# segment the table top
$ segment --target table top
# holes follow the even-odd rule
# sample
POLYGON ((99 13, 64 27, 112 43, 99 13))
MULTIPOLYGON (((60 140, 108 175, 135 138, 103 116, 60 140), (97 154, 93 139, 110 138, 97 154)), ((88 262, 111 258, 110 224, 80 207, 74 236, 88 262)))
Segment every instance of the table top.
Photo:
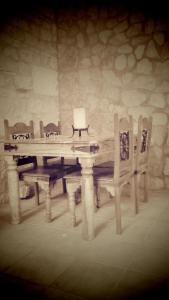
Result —
POLYGON ((76 137, 61 135, 57 135, 59 136, 53 136, 49 138, 42 138, 16 139, 12 139, 0 138, 0 143, 23 144, 21 143, 32 144, 84 144, 88 145, 104 141, 108 141, 114 139, 110 137, 102 137, 89 135, 84 137, 80 137, 74 136, 76 137))
POLYGON ((113 138, 107 137, 88 136, 82 137, 73 136, 73 137, 61 135, 49 138, 38 138, 18 140, 6 139, 0 139, 0 155, 6 156, 19 155, 32 155, 43 156, 47 155, 50 156, 54 156, 59 155, 67 157, 79 157, 89 155, 98 156, 98 154, 109 151, 110 153, 110 149, 109 145, 113 142, 113 138))

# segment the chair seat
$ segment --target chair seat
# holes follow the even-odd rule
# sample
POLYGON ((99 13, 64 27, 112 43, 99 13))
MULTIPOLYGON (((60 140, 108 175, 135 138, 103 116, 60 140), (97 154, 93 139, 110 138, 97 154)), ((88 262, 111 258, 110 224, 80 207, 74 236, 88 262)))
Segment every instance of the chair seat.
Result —
POLYGON ((94 166, 94 168, 113 168, 114 166, 114 161, 107 161, 102 163, 101 163, 94 166))
MULTIPOLYGON (((93 167, 93 176, 96 177, 105 176, 109 175, 109 176, 113 177, 113 168, 105 167, 106 168, 100 167, 101 168, 97 167, 93 167)), ((65 176, 63 176, 67 179, 76 179, 74 180, 78 179, 77 180, 79 179, 80 181, 81 175, 81 171, 79 170, 77 171, 72 173, 65 176)))
MULTIPOLYGON (((93 175, 95 179, 104 180, 108 180, 113 182, 114 180, 114 168, 106 167, 100 167, 99 169, 98 165, 96 168, 94 165, 93 170, 93 175)), ((64 176, 64 178, 69 179, 80 180, 81 178, 81 171, 79 170, 77 171, 72 173, 64 176)), ((131 177, 134 174, 132 173, 130 174, 127 170, 123 170, 120 175, 120 183, 122 179, 123 180, 124 180, 125 175, 127 179, 131 177)))
POLYGON ((17 160, 17 166, 20 166, 26 164, 34 163, 35 166, 37 164, 36 157, 32 156, 15 156, 15 157, 17 160))
POLYGON ((97 167, 99 166, 93 168, 93 173, 94 177, 106 176, 110 176, 113 177, 114 173, 114 168, 112 167, 113 168, 107 167, 97 167))
POLYGON ((26 172, 22 172, 21 175, 21 176, 25 178, 32 177, 32 181, 35 181, 35 177, 36 178, 39 180, 50 181, 58 179, 63 178, 63 176, 72 172, 72 166, 66 166, 60 167, 53 165, 46 167, 40 166, 34 169, 27 170, 26 172))

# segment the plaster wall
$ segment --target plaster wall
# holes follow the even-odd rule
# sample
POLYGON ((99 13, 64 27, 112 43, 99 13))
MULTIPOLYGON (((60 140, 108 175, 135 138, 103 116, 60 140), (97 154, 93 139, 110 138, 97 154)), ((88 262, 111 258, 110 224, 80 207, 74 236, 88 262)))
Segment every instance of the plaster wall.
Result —
MULTIPOLYGON (((8 119, 11 126, 18 122, 28 123, 32 119, 34 123, 35 136, 39 136, 40 132, 39 125, 39 121, 43 120, 45 124, 52 122, 57 122, 59 118, 58 80, 57 52, 56 45, 56 25, 54 12, 49 9, 36 8, 36 10, 32 10, 16 12, 11 15, 5 15, 5 19, 1 18, 0 47, 0 137, 4 136, 4 119, 8 119)), ((1 183, 0 190, 0 203, 7 202, 7 189, 5 164, 2 158, 0 158, 0 179, 1 183)))

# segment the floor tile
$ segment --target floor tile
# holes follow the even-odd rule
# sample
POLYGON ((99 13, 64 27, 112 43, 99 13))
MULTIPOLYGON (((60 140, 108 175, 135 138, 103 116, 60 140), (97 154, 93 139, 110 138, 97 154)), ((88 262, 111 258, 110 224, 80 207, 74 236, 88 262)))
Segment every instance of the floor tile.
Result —
POLYGON ((111 299, 112 294, 114 288, 122 277, 124 271, 120 269, 116 268, 106 267, 103 265, 91 262, 89 263, 82 261, 78 260, 62 274, 57 279, 54 283, 53 286, 55 285, 57 288, 74 294, 88 299, 111 299))
POLYGON ((139 272, 128 270, 124 275, 123 279, 119 282, 118 286, 115 288, 114 293, 114 299, 129 299, 160 299, 164 299, 164 295, 166 297, 165 298, 169 295, 168 288, 169 281, 165 279, 157 277, 150 276, 149 274, 139 272))
POLYGON ((0 273, 1 291, 1 296, 2 294, 4 298, 8 300, 10 299, 14 299, 23 300, 21 299, 27 300, 29 299, 36 300, 44 299, 42 297, 43 295, 42 290, 42 286, 34 284, 31 283, 12 276, 7 275, 3 274, 0 273))
POLYGON ((44 252, 40 250, 35 250, 37 251, 32 251, 32 252, 21 259, 6 270, 6 273, 17 277, 22 278, 31 282, 38 283, 44 285, 48 285, 52 283, 62 272, 72 264, 73 258, 70 256, 63 255, 59 255, 53 251, 44 252))
POLYGON ((87 300, 87 299, 71 293, 66 292, 62 290, 60 290, 54 287, 49 287, 45 289, 43 289, 43 295, 44 299, 45 299, 54 300, 52 299, 58 300, 56 299, 61 300, 87 300))
POLYGON ((143 246, 135 250, 135 252, 133 255, 133 259, 131 264, 130 267, 131 270, 139 271, 145 273, 163 277, 169 278, 169 253, 168 249, 162 249, 148 246, 144 245, 143 246))

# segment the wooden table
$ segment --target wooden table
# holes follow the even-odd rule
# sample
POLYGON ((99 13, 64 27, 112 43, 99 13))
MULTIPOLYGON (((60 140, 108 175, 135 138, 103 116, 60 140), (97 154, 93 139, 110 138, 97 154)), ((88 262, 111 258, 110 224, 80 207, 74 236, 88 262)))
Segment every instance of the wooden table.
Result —
POLYGON ((89 136, 83 137, 77 137, 57 136, 54 138, 48 139, 42 138, 38 138, 21 141, 0 139, 0 155, 4 157, 7 163, 8 184, 9 194, 9 199, 11 211, 11 224, 19 224, 21 221, 21 214, 19 196, 19 181, 16 161, 12 158, 17 155, 40 156, 58 156, 68 158, 74 158, 78 157, 82 168, 82 191, 83 199, 82 198, 83 207, 82 237, 87 240, 91 240, 95 237, 94 230, 94 197, 93 176, 93 172, 92 168, 97 159, 102 159, 104 162, 104 158, 108 155, 109 159, 112 154, 112 140, 109 138, 104 138, 102 139, 89 136))

